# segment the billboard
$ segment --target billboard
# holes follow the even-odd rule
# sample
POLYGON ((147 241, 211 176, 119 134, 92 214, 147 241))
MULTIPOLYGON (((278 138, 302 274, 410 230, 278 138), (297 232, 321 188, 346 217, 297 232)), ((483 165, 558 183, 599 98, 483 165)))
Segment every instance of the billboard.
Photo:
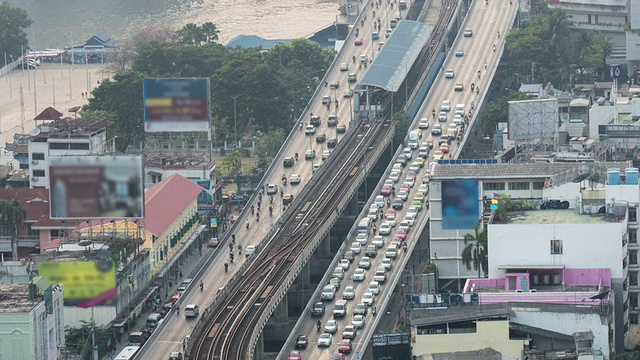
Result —
POLYGON ((103 304, 117 295, 116 284, 116 274, 114 262, 109 261, 66 261, 62 262, 41 262, 38 264, 39 274, 53 284, 63 284, 63 298, 65 301, 65 305, 76 305, 80 307, 86 308, 103 304))
POLYGON ((479 182, 474 180, 453 180, 451 181, 442 181, 442 223, 443 229, 453 230, 464 229, 473 229, 478 223, 480 217, 479 182))
POLYGON ((122 218, 144 218, 144 192, 142 158, 137 156, 65 156, 63 157, 50 157, 49 167, 50 183, 50 210, 51 218, 58 219, 80 219, 103 218, 113 219, 122 218))
POLYGON ((402 360, 411 359, 412 354, 410 341, 411 339, 409 333, 389 333, 387 334, 373 334, 372 341, 373 359, 376 360, 395 360, 393 359, 402 360))
POLYGON ((557 138, 559 129, 558 99, 537 99, 535 100, 513 101, 508 101, 508 140, 529 140, 549 138, 557 138))
POLYGON ((144 117, 145 132, 177 132, 208 131, 210 126, 210 83, 208 78, 176 78, 174 79, 143 79, 144 117))

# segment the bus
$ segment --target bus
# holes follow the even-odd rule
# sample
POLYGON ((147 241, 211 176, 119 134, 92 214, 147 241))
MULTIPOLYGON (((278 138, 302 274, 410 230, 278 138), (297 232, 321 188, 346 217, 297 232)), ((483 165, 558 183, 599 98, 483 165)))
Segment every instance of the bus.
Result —
POLYGON ((115 360, 132 360, 138 353, 141 347, 139 346, 126 346, 115 358, 115 360))
POLYGON ((371 223, 371 219, 368 217, 364 217, 366 218, 362 218, 359 223, 357 229, 357 233, 360 233, 369 234, 371 223))

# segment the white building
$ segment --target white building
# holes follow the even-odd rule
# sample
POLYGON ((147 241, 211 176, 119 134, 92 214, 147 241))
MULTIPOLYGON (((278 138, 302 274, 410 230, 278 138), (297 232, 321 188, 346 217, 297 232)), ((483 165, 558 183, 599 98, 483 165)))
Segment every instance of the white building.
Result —
POLYGON ((0 355, 2 359, 21 360, 55 360, 60 358, 60 351, 64 346, 65 342, 62 287, 58 285, 52 285, 40 277, 36 277, 33 285, 0 285, 0 347, 0 355))
POLYGON ((28 150, 30 188, 49 188, 49 158, 53 156, 61 156, 98 155, 115 152, 113 139, 108 138, 107 129, 111 122, 104 119, 78 119, 66 118, 40 125, 33 130, 29 139, 28 150))

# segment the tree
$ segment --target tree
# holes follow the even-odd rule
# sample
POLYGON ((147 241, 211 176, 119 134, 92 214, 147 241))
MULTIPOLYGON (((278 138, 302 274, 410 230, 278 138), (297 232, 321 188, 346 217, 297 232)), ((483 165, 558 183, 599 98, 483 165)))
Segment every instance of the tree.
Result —
POLYGON ((411 123, 411 119, 406 112, 400 111, 402 112, 397 112, 393 115, 393 119, 395 124, 395 131, 393 139, 393 146, 397 147, 402 145, 408 132, 411 123))
POLYGON ((207 22, 201 25, 202 33, 204 37, 206 43, 212 43, 216 42, 219 38, 219 35, 220 31, 214 23, 210 22, 207 22))
MULTIPOLYGON (((30 26, 33 22, 28 16, 26 11, 18 7, 11 6, 7 1, 3 1, 0 5, 0 48, 8 57, 11 55, 17 57, 21 56, 21 51, 23 47, 26 49, 28 44, 27 35, 24 30, 30 26)), ((0 54, 0 61, 4 62, 4 55, 0 54)))
POLYGON ((185 45, 199 46, 208 43, 213 43, 218 40, 220 32, 215 24, 211 22, 207 22, 199 26, 193 23, 188 23, 181 29, 175 32, 175 37, 180 44, 185 45))
POLYGON ((481 271, 486 274, 486 271, 488 267, 488 236, 485 228, 480 229, 481 224, 477 224, 474 229, 474 234, 469 233, 464 235, 464 240, 465 246, 461 254, 463 264, 467 266, 467 270, 471 270, 473 264, 473 268, 478 270, 478 278, 481 278, 481 271))
POLYGON ((0 199, 0 224, 2 224, 9 227, 11 236, 11 241, 12 257, 13 261, 18 261, 18 240, 19 230, 26 218, 26 211, 23 207, 17 200, 9 201, 0 199))
POLYGON ((497 124, 501 122, 508 122, 508 112, 507 114, 508 101, 526 100, 531 98, 526 94, 514 91, 507 95, 489 102, 483 110, 481 114, 479 125, 482 134, 492 134, 495 132, 497 124))
POLYGON ((282 146, 287 136, 282 129, 277 129, 269 134, 262 137, 256 146, 256 153, 261 157, 274 157, 282 146))

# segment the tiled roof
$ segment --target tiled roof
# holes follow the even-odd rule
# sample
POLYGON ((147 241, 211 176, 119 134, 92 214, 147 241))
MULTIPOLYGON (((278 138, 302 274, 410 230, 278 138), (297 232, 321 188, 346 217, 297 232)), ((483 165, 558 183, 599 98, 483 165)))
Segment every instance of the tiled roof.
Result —
MULTIPOLYGON (((433 174, 433 180, 453 179, 512 178, 538 177, 543 178, 565 171, 572 168, 578 168, 585 165, 578 163, 567 163, 558 162, 554 163, 512 163, 490 164, 466 164, 462 165, 456 164, 451 165, 447 164, 436 164, 433 174)), ((599 162, 597 163, 590 163, 589 166, 595 166, 605 170, 609 168, 620 168, 623 173, 625 168, 632 166, 631 162, 599 162)))
POLYGON ((20 202, 25 209, 27 217, 26 222, 33 222, 32 226, 43 227, 63 226, 64 222, 60 220, 52 220, 49 216, 50 212, 49 207, 49 189, 11 188, 0 188, 0 199, 11 201, 16 200, 20 202))
POLYGON ((204 189, 198 185, 178 174, 175 174, 160 182, 154 185, 145 192, 145 211, 144 228, 156 236, 160 236, 169 226, 187 207, 191 202, 195 200, 204 189))

